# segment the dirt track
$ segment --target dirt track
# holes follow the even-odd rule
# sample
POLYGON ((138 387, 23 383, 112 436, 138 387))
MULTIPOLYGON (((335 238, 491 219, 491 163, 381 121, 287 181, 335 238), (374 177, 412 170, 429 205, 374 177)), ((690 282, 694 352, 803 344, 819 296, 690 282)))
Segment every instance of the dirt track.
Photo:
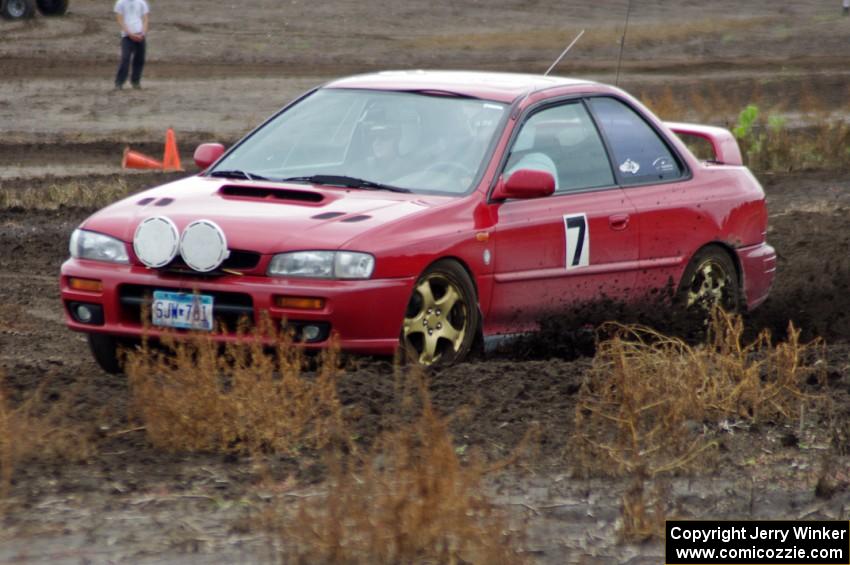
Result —
MULTIPOLYGON (((572 1, 569 11, 557 2, 365 2, 289 3, 255 0, 237 3, 155 2, 144 91, 111 93, 117 39, 106 2, 72 0, 68 17, 0 25, 0 190, 46 190, 52 185, 122 180, 139 189, 162 182, 158 174, 123 175, 118 165, 124 144, 156 153, 166 126, 176 128, 186 164, 196 142, 215 140, 232 142, 297 94, 336 75, 385 68, 428 67, 542 71, 581 28, 590 30, 561 72, 612 82, 618 46, 615 40, 627 2, 572 1)), ((7 512, 0 516, 0 562, 162 561, 211 562, 273 559, 275 549, 264 537, 241 526, 265 501, 256 462, 213 456, 166 454, 152 448, 127 418, 127 383, 99 371, 89 357, 83 338, 64 329, 56 279, 71 230, 93 210, 67 207, 57 211, 0 210, 0 368, 15 399, 43 384, 48 395, 75 398, 72 410, 80 422, 97 429, 97 453, 82 463, 55 462, 21 467, 15 474, 7 512)), ((659 562, 662 545, 618 545, 615 526, 625 482, 570 479, 564 451, 572 423, 575 393, 590 359, 556 358, 564 349, 556 336, 546 335, 527 361, 525 350, 435 373, 431 378, 435 404, 444 413, 472 405, 472 416, 454 427, 456 443, 481 448, 492 457, 506 456, 534 422, 542 426, 539 458, 493 479, 491 491, 517 524, 529 527, 527 554, 539 562, 659 562)), ((756 93, 793 113, 802 94, 815 91, 827 109, 845 110, 850 87, 850 19, 839 18, 839 2, 806 1, 779 8, 775 2, 713 2, 710 14, 703 2, 656 1, 640 3, 632 18, 634 45, 627 43, 621 85, 638 94, 654 94, 671 84, 674 92, 715 91, 740 108, 756 93), (668 34, 693 25, 691 37, 668 34)), ((769 239, 779 252, 779 274, 771 299, 746 321, 751 332, 766 327, 781 335, 789 320, 830 344, 830 391, 840 403, 850 394, 850 165, 844 170, 762 175, 771 214, 769 239)), ((848 518, 850 492, 841 489, 828 499, 816 498, 813 490, 826 452, 815 421, 802 434, 813 441, 787 446, 780 440, 789 431, 775 426, 728 433, 728 463, 713 475, 674 480, 671 487, 680 515, 703 518, 848 518)), ((355 433, 365 442, 380 432, 384 407, 391 394, 391 370, 382 362, 351 372, 341 384, 343 399, 363 411, 355 433)), ((308 457, 275 461, 266 471, 279 481, 292 474, 306 489, 322 480, 322 465, 308 457)), ((724 113, 714 123, 729 123, 724 113)))

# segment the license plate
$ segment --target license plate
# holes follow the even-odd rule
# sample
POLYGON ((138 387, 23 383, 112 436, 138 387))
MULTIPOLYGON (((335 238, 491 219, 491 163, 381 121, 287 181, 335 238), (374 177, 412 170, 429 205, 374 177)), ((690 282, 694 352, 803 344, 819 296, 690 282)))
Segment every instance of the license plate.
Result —
POLYGON ((153 326, 210 331, 213 327, 213 297, 208 295, 162 291, 154 291, 151 313, 153 326))

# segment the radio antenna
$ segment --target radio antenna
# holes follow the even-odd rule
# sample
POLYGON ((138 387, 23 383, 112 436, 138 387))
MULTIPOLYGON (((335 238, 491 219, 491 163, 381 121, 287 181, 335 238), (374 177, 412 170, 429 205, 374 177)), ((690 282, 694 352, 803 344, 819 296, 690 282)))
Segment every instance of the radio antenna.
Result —
POLYGON ((615 82, 615 86, 618 86, 621 65, 623 53, 627 30, 629 22, 631 8, 632 4, 632 0, 628 0, 627 12, 626 14, 625 23, 621 40, 615 82))
POLYGON ((556 60, 552 64, 546 71, 543 76, 547 76, 554 68, 563 58, 574 45, 582 36, 585 32, 585 30, 581 30, 581 31, 574 39, 564 50, 556 60))

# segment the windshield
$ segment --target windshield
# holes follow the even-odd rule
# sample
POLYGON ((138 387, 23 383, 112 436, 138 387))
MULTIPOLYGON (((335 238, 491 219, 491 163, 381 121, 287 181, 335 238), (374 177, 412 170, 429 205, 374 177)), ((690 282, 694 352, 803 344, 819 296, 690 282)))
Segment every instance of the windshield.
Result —
POLYGON ((469 190, 483 166, 483 160, 496 130, 506 112, 505 104, 449 95, 432 95, 417 93, 335 89, 321 89, 273 119, 225 157, 209 174, 247 178, 337 184, 326 179, 345 178, 344 186, 360 188, 395 188, 418 192, 461 194, 469 190))

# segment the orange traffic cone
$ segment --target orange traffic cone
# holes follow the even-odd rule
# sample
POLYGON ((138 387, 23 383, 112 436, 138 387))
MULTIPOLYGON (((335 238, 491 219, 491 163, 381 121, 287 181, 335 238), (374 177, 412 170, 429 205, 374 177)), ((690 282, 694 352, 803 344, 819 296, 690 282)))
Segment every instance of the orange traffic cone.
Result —
POLYGON ((125 169, 162 169, 164 164, 152 158, 138 152, 132 150, 127 146, 124 151, 122 162, 122 167, 125 169))
POLYGON ((182 171, 185 169, 182 168, 178 151, 174 132, 172 128, 168 128, 166 135, 166 140, 163 161, 163 171, 182 171))

